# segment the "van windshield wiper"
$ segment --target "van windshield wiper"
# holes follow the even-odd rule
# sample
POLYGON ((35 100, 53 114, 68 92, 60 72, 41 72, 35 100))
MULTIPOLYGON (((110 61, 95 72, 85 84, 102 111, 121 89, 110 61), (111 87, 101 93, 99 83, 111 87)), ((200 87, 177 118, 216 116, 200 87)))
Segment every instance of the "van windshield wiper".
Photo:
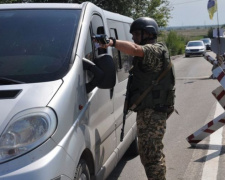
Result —
POLYGON ((0 77, 0 85, 4 85, 17 84, 24 84, 25 82, 20 81, 16 80, 3 77, 0 77))

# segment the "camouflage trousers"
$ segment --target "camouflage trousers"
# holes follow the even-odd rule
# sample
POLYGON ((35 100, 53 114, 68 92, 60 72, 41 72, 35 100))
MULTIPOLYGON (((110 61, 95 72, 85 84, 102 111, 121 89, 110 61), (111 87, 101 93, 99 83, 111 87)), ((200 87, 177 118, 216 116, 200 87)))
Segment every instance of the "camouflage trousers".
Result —
POLYGON ((166 125, 167 113, 154 111, 153 109, 144 109, 146 110, 138 111, 137 114, 137 126, 138 142, 140 158, 145 170, 148 180, 165 180, 166 178, 166 173, 165 156, 163 152, 163 148, 164 146, 162 142, 162 140, 164 136, 166 128, 166 125))

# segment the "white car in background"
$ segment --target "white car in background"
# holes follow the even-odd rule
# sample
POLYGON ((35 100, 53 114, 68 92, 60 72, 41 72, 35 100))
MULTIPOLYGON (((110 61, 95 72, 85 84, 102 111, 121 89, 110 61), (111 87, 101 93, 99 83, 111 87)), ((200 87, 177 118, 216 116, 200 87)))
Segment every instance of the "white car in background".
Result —
POLYGON ((211 39, 209 38, 205 38, 201 39, 204 43, 206 47, 206 50, 211 50, 211 39))
POLYGON ((195 40, 197 41, 189 41, 186 46, 185 51, 185 57, 188 57, 192 55, 204 55, 206 51, 206 47, 203 41, 199 40, 195 40))

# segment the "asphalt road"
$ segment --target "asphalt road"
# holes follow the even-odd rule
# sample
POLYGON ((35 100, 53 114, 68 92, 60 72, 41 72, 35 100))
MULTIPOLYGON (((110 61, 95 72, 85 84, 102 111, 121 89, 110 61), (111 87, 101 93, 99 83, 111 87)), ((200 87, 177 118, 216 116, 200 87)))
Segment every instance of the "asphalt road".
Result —
MULTIPOLYGON (((221 85, 217 80, 210 78, 212 71, 212 65, 203 58, 199 56, 187 58, 180 56, 173 61, 175 67, 176 81, 176 104, 175 106, 180 115, 175 113, 167 120, 167 131, 164 138, 164 151, 166 156, 167 172, 167 180, 223 180, 225 176, 225 172, 223 170, 225 159, 223 156, 225 149, 222 144, 223 142, 223 128, 209 137, 206 138, 202 141, 194 148, 186 141, 186 138, 209 122, 224 111, 217 102, 211 93, 216 88, 221 85), (213 140, 213 136, 217 140, 221 138, 222 143, 218 143, 213 140)), ((135 157, 130 157, 125 154, 115 169, 110 175, 107 180, 117 180, 115 179, 124 180, 147 180, 143 167, 141 164, 139 156, 135 157)), ((208 52, 211 56, 215 58, 215 56, 212 52, 208 52)))

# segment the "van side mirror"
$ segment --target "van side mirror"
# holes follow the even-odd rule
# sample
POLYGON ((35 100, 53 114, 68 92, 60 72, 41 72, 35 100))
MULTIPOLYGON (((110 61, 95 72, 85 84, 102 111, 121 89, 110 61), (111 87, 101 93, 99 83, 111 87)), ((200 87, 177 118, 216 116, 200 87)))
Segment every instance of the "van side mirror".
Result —
POLYGON ((114 63, 112 57, 109 55, 104 54, 104 55, 97 57, 99 58, 94 59, 94 62, 91 61, 87 59, 83 58, 83 66, 84 70, 88 70, 93 73, 93 77, 91 81, 86 84, 86 89, 88 94, 90 92, 96 87, 103 89, 110 89, 114 87, 116 82, 116 71, 114 63))

